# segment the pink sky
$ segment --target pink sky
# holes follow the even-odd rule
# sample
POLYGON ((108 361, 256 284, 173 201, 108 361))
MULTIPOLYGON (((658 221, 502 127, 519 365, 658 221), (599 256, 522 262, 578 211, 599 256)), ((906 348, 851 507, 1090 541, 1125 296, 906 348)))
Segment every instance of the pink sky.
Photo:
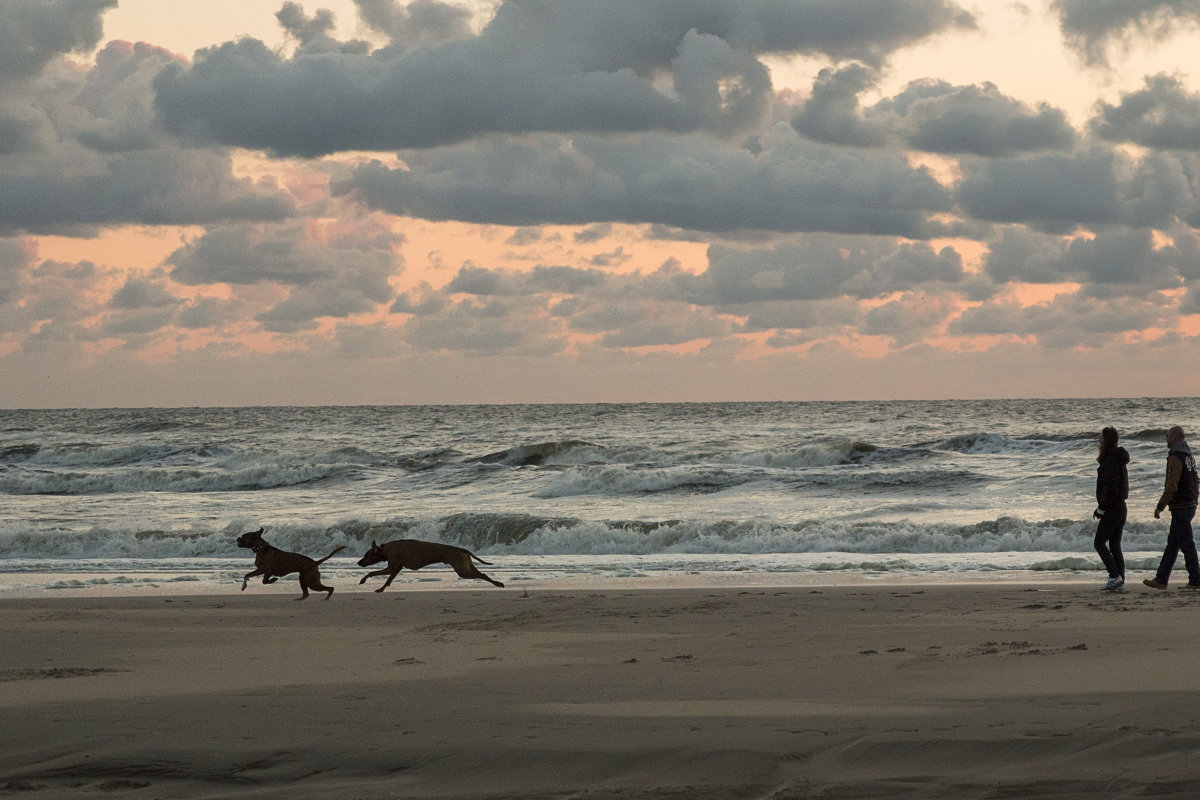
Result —
POLYGON ((1 9, 0 73, 0 407, 295 404, 674 401, 1200 394, 1200 302, 1200 14, 1193 3, 991 2, 788 3, 603 0, 448 3, 361 0, 332 3, 13 0, 1 9))

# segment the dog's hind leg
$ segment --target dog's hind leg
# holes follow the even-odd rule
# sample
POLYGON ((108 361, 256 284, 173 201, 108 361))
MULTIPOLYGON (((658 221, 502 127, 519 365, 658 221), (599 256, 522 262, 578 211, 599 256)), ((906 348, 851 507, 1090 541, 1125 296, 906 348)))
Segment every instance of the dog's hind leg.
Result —
POLYGON ((465 559, 461 562, 456 561, 450 565, 460 577, 468 579, 478 579, 486 581, 498 587, 503 588, 504 584, 494 580, 477 569, 469 559, 465 559))
POLYGON ((300 600, 307 599, 309 595, 308 584, 303 573, 299 577, 299 582, 302 593, 301 597, 295 599, 300 600))

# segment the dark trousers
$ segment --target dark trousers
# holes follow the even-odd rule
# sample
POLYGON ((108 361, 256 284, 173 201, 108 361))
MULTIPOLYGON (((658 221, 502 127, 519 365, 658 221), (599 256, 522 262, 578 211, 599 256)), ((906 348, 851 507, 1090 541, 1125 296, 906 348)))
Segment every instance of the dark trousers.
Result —
POLYGON ((1108 572, 1110 578, 1120 577, 1125 578, 1125 566, 1121 544, 1123 530, 1127 517, 1127 508, 1110 509, 1103 514, 1097 526, 1094 542, 1094 546, 1108 572))
POLYGON ((1191 523, 1197 508, 1171 509, 1171 523, 1166 547, 1155 578, 1159 583, 1166 584, 1179 553, 1183 553, 1190 584, 1200 585, 1200 568, 1191 523))

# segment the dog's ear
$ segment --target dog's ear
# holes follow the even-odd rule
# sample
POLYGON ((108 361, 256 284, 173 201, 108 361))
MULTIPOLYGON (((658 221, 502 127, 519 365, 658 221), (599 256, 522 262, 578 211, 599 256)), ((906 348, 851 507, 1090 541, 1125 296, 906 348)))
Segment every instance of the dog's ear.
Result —
POLYGON ((378 549, 378 545, 375 540, 372 540, 371 550, 372 549, 373 550, 378 549))

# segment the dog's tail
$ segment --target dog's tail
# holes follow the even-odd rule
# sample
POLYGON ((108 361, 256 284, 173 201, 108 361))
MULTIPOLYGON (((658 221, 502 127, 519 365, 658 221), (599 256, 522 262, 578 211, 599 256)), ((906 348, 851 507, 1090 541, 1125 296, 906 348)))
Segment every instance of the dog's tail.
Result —
POLYGON ((337 553, 345 548, 345 546, 339 546, 332 551, 326 556, 316 561, 317 565, 318 564, 322 563, 330 558, 337 553))
POLYGON ((491 566, 493 562, 488 562, 480 558, 471 551, 467 550, 468 555, 476 561, 485 565, 491 566))

